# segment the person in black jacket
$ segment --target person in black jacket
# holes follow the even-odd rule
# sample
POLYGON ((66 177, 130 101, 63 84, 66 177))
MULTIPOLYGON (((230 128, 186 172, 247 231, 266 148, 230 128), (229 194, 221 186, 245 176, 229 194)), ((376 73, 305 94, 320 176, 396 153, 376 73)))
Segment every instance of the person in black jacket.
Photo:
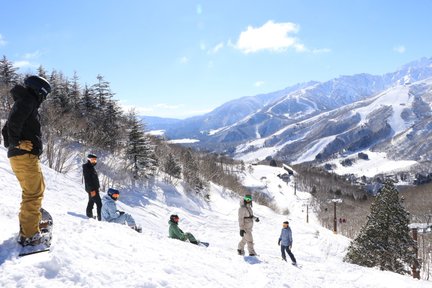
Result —
POLYGON ((85 184, 85 189, 88 194, 89 199, 88 204, 86 210, 86 214, 88 218, 93 218, 93 209, 95 203, 97 207, 97 217, 100 222, 101 220, 101 214, 102 202, 100 197, 99 192, 100 185, 98 176, 96 171, 94 167, 97 163, 97 156, 93 154, 89 154, 87 163, 83 164, 83 173, 85 184))
POLYGON ((45 185, 40 163, 39 157, 42 153, 43 148, 42 141, 40 117, 38 110, 41 104, 46 98, 51 91, 51 87, 48 81, 41 77, 33 75, 25 78, 24 82, 24 86, 17 84, 11 90, 14 103, 2 132, 4 139, 4 146, 8 148, 8 157, 10 161, 11 167, 17 178, 21 187, 22 194, 22 198, 19 215, 20 230, 18 241, 22 246, 33 245, 39 245, 43 240, 39 228, 39 222, 41 218, 40 210, 44 194, 45 185))

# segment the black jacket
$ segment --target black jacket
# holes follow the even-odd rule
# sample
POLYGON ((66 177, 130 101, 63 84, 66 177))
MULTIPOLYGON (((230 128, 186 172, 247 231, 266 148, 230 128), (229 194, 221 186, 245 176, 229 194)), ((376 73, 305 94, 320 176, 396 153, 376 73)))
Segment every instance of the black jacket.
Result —
POLYGON ((9 158, 14 156, 27 154, 28 153, 40 156, 43 150, 40 117, 38 110, 41 103, 36 95, 30 90, 21 85, 17 85, 12 88, 11 93, 15 102, 9 114, 7 122, 4 128, 4 133, 7 138, 8 148, 8 156, 9 158), (31 152, 15 148, 21 140, 30 140, 34 146, 31 152))
POLYGON ((83 173, 85 184, 85 190, 88 192, 94 191, 98 191, 100 187, 98 176, 93 164, 88 161, 87 163, 83 164, 83 173))

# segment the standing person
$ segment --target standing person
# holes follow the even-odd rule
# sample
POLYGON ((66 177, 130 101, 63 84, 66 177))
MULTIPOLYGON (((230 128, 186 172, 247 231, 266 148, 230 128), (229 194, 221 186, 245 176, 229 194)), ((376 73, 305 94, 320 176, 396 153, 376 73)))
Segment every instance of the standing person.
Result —
POLYGON ((22 193, 22 201, 20 206, 19 219, 20 229, 18 241, 22 246, 33 245, 39 245, 43 240, 39 228, 39 224, 41 217, 40 211, 44 194, 45 185, 39 158, 43 150, 40 117, 38 110, 40 106, 47 96, 51 91, 51 86, 47 80, 38 76, 30 76, 25 78, 24 82, 24 86, 17 84, 11 90, 14 103, 2 132, 4 139, 4 144, 8 149, 8 157, 10 161, 11 167, 17 178, 21 187, 22 193))
POLYGON ((252 206, 252 195, 246 195, 240 203, 240 207, 238 211, 238 218, 240 230, 240 235, 242 238, 238 245, 238 251, 237 249, 239 255, 243 255, 245 254, 244 250, 244 246, 247 244, 249 256, 255 256, 257 255, 254 249, 254 245, 252 233, 254 221, 259 223, 259 218, 253 215, 252 206))
POLYGON ((98 175, 95 169, 97 162, 97 156, 93 154, 89 154, 87 163, 83 164, 83 173, 85 184, 85 189, 88 194, 88 204, 86 210, 86 214, 88 218, 93 218, 93 209, 95 203, 97 207, 97 219, 101 222, 101 212, 102 204, 99 192, 100 185, 98 175))
POLYGON ((285 251, 286 251, 291 259, 293 265, 297 265, 296 259, 291 251, 293 241, 292 236, 292 232, 289 226, 289 222, 285 221, 284 223, 283 221, 283 226, 280 237, 279 238, 278 243, 281 247, 282 259, 287 262, 285 251))
POLYGON ((109 188, 106 195, 103 198, 103 204, 101 212, 102 212, 102 220, 108 222, 123 224, 126 224, 133 229, 140 233, 142 232, 140 227, 136 225, 135 221, 131 215, 122 211, 117 210, 116 202, 121 194, 117 189, 109 188))

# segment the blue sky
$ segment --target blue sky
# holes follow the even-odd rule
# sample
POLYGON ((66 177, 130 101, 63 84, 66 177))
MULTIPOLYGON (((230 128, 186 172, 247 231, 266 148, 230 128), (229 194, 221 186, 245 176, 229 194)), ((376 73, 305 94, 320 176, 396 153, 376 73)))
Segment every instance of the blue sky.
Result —
POLYGON ((432 57, 431 17, 432 1, 424 0, 401 1, 373 0, 268 0, 264 1, 242 0, 185 1, 179 0, 76 0, 72 1, 44 0, 37 1, 23 0, 19 1, 1 0, 0 35, 0 56, 4 55, 24 72, 34 72, 40 64, 50 71, 55 68, 71 78, 75 70, 83 83, 94 84, 99 73, 106 78, 120 103, 126 107, 134 106, 139 113, 154 116, 182 118, 205 113, 232 99, 275 91, 297 83, 313 80, 324 81, 343 75, 362 73, 381 74, 393 71, 402 65, 422 57, 432 57))

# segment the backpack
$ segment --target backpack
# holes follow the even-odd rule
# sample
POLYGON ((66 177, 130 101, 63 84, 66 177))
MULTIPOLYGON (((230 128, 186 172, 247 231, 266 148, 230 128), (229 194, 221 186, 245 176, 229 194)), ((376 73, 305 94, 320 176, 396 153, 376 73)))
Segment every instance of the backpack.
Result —
POLYGON ((7 148, 9 147, 8 134, 8 122, 6 122, 2 129, 2 134, 4 141, 4 147, 7 148))

